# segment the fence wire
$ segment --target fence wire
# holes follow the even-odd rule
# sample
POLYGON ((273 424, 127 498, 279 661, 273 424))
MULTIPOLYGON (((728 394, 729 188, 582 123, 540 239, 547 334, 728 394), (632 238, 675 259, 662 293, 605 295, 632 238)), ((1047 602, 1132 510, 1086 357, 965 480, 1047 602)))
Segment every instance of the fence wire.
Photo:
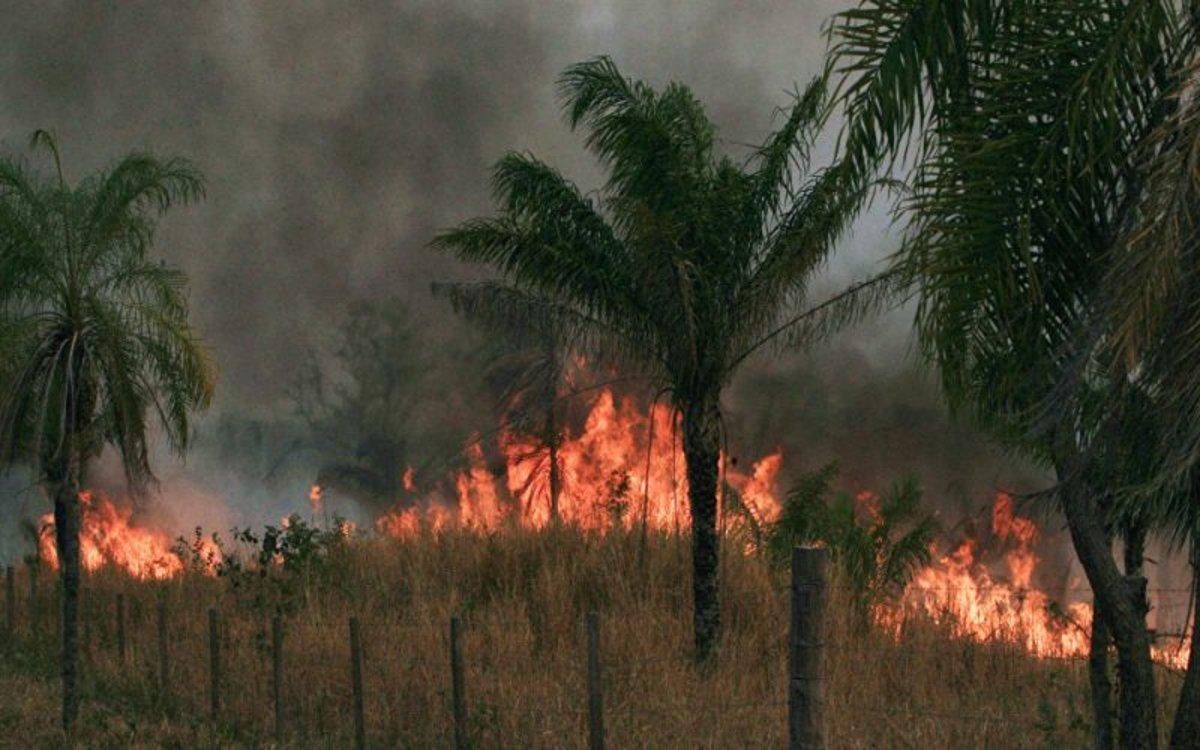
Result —
MULTIPOLYGON (((83 599, 83 652, 89 663, 111 670, 154 671, 157 657, 155 596, 125 596, 125 660, 117 661, 115 605, 90 594, 83 599)), ((688 654, 674 653, 640 658, 614 657, 602 666, 606 715, 655 717, 684 715, 701 710, 728 716, 780 710, 790 705, 787 700, 702 701, 692 700, 646 702, 628 694, 630 682, 665 665, 693 666, 688 654)), ((226 677, 223 692, 225 705, 262 703, 267 678, 232 674, 231 668, 269 659, 270 651, 256 639, 270 621, 221 616, 219 628, 226 677)), ((440 643, 449 644, 449 621, 407 620, 369 612, 362 619, 368 652, 389 654, 409 669, 416 667, 446 672, 449 684, 449 653, 404 653, 403 642, 373 640, 373 634, 426 632, 436 634, 440 643)), ((1046 722, 1011 712, 997 714, 855 704, 851 711, 895 719, 987 724, 1002 722, 1041 728, 1046 722)), ((12 653, 25 635, 46 647, 45 626, 55 624, 56 608, 43 606, 54 588, 45 585, 35 599, 5 600, 5 616, 15 612, 13 629, 6 631, 5 651, 12 653)), ((425 709, 408 708, 391 696, 385 699, 392 722, 431 722, 430 707, 443 711, 442 721, 451 722, 449 696, 444 690, 433 694, 425 709)), ((532 633, 538 626, 538 618, 473 616, 463 616, 463 636, 470 639, 491 627, 532 633)), ((570 687, 580 691, 577 706, 549 703, 522 708, 532 715, 555 713, 577 717, 588 716, 581 682, 570 687)), ((351 695, 346 674, 319 686, 292 683, 290 692, 317 689, 344 702, 351 695)), ((168 597, 170 617, 204 622, 205 607, 168 597)), ((1147 590, 1152 597, 1167 594, 1188 595, 1188 603, 1154 605, 1158 611, 1189 611, 1191 587, 1158 587, 1147 590)), ((172 661, 172 673, 203 683, 204 661, 172 661)), ((206 714, 204 693, 175 698, 199 717, 206 714)), ((980 590, 972 586, 942 586, 919 588, 919 593, 950 593, 980 590)), ((1038 657, 1082 664, 1086 656, 1051 655, 1038 657)), ((342 658, 343 646, 334 641, 323 658, 342 658)), ((1158 639, 1184 640, 1191 633, 1155 633, 1158 639)), ((489 656, 471 674, 487 673, 496 660, 489 656)), ((490 700, 502 694, 494 684, 479 691, 490 700)), ((206 630, 196 627, 200 639, 193 650, 206 649, 206 630)), ((286 635, 283 658, 305 664, 294 652, 288 652, 286 635)), ((326 620, 329 628, 345 631, 344 620, 326 620)), ((182 653, 189 645, 173 639, 170 649, 182 653)), ((295 682, 296 674, 307 675, 312 669, 285 670, 295 682)), ((291 717, 295 725, 307 725, 303 714, 291 717)), ((1091 594, 1089 588, 1072 588, 1059 591, 1091 594)), ((377 689, 382 674, 372 670, 372 682, 377 689)), ((1182 677, 1183 670, 1168 668, 1164 672, 1182 677)), ((851 586, 830 586, 826 588, 856 591, 851 586)), ((575 668, 584 672, 582 655, 575 668)), ((548 618, 551 623, 561 623, 561 618, 548 618)), ((546 665, 560 668, 561 661, 546 665)), ((475 649, 487 645, 475 641, 475 649)), ((779 587, 790 592, 794 586, 779 587)))

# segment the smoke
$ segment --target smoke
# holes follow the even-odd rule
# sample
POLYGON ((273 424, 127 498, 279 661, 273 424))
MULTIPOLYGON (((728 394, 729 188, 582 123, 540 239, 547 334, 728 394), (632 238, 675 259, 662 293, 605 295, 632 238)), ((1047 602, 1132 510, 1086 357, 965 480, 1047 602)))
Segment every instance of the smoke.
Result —
MULTIPOLYGON (((205 420, 200 449, 185 469, 169 464, 164 475, 174 486, 209 471, 201 494, 218 496, 268 522, 290 503, 299 508, 311 467, 298 455, 273 470, 274 457, 231 469, 246 454, 228 447, 246 436, 220 432, 236 416, 276 436, 251 445, 264 456, 288 444, 286 388, 300 359, 322 344, 352 299, 399 296, 409 303, 431 342, 458 337, 463 325, 427 293, 430 281, 476 274, 426 249, 435 230, 491 210, 487 169, 508 149, 534 151, 588 188, 597 184, 596 165, 563 123, 554 96, 554 80, 566 65, 599 54, 611 54, 628 74, 656 83, 685 80, 706 104, 730 150, 762 140, 791 93, 818 70, 826 46, 822 25, 848 2, 663 3, 430 0, 426 2, 97 3, 64 1, 6 5, 6 44, 0 52, 0 146, 21 151, 31 130, 51 127, 59 136, 69 177, 74 179, 134 148, 189 157, 208 177, 208 200, 195 207, 173 210, 160 227, 159 251, 191 276, 194 319, 217 355, 222 374, 214 414, 205 420)), ((732 436, 753 452, 783 444, 790 464, 807 469, 840 457, 848 482, 880 484, 909 469, 932 477, 925 483, 942 495, 976 493, 1029 470, 1005 463, 978 436, 948 420, 933 388, 915 373, 909 350, 909 314, 903 311, 851 332, 835 345, 801 356, 753 361, 730 394, 732 436)), ((818 285, 825 292, 876 269, 896 243, 881 206, 862 219, 818 285)), ((440 387, 451 390, 478 374, 449 366, 440 387)))
POLYGON ((448 311, 424 298, 429 281, 456 273, 451 263, 424 248, 435 230, 489 210, 488 166, 508 148, 534 150, 588 181, 591 163, 561 121, 554 98, 553 80, 569 63, 604 52, 613 54, 630 73, 659 81, 674 77, 692 82, 731 141, 757 140, 765 131, 774 105, 786 103, 785 91, 814 71, 822 44, 817 28, 827 11, 810 4, 780 3, 731 8, 680 3, 644 8, 638 3, 434 2, 195 4, 58 2, 6 8, 7 43, 0 55, 0 131, 5 149, 20 150, 33 128, 53 128, 61 141, 72 178, 136 148, 188 156, 208 175, 209 197, 200 207, 172 212, 162 226, 160 250, 191 275, 196 318, 222 363, 221 407, 278 406, 293 363, 318 331, 354 297, 400 294, 417 301, 438 326, 448 311))

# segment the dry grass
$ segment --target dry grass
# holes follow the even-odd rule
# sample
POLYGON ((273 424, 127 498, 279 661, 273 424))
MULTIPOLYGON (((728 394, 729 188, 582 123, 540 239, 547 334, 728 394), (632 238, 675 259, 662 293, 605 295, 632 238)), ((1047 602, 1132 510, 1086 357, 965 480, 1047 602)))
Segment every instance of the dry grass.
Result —
MULTIPOLYGON (((688 540, 652 536, 642 556, 636 535, 589 536, 565 530, 540 533, 510 531, 490 537, 450 534, 407 541, 362 540, 343 545, 325 565, 292 590, 295 609, 286 619, 285 692, 288 732, 283 746, 349 747, 353 737, 347 618, 360 617, 364 636, 368 742, 375 747, 446 747, 451 745, 447 622, 453 612, 464 617, 467 694, 472 739, 478 747, 581 747, 585 744, 582 618, 589 609, 601 612, 608 738, 612 747, 779 747, 785 745, 786 579, 758 558, 726 554, 722 571, 725 632, 719 662, 702 674, 689 664, 688 540)), ((28 747, 273 747, 270 683, 270 586, 262 580, 232 587, 229 580, 191 574, 165 584, 144 584, 109 572, 89 577, 86 595, 86 703, 78 734, 70 743, 57 730, 51 587, 44 585, 43 628, 31 636, 21 616, 18 639, 0 662, 0 690, 8 697, 0 710, 0 745, 28 747), (223 709, 219 720, 208 718, 207 608, 219 609, 224 652, 223 709), (171 681, 166 693, 157 687, 154 599, 160 592, 166 599, 170 624, 171 681), (128 597, 129 654, 125 665, 116 660, 114 603, 118 590, 128 597)), ((831 748, 919 747, 924 748, 1081 747, 1090 737, 1083 664, 1038 660, 1005 646, 951 640, 928 625, 912 624, 899 640, 856 627, 844 594, 835 588, 830 619, 826 706, 831 748)), ((1165 691, 1174 690, 1174 677, 1163 675, 1165 691)))

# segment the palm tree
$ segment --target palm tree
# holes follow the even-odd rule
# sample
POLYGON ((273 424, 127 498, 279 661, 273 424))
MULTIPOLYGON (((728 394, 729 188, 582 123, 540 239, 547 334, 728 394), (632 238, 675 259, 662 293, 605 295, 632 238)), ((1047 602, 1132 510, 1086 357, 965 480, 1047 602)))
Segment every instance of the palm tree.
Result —
POLYGON ((1110 328, 1095 318, 1111 253, 1134 222, 1145 180, 1138 146, 1171 115, 1182 64, 1194 48, 1193 19, 1170 0, 1011 3, 1000 0, 868 0, 833 23, 833 64, 845 73, 841 94, 849 115, 843 141, 853 176, 860 179, 880 169, 911 167, 911 193, 903 205, 910 229, 895 266, 914 286, 918 296, 917 327, 923 353, 938 369, 951 407, 970 416, 1008 447, 1055 469, 1059 479, 1057 497, 1101 616, 1117 645, 1121 692, 1121 742, 1130 748, 1156 746, 1155 696, 1143 602, 1136 565, 1122 571, 1112 551, 1107 493, 1092 482, 1091 448, 1114 438, 1114 431, 1089 418, 1090 392, 1124 397, 1124 376, 1101 368, 1079 338, 1107 338, 1110 328), (1063 388, 1071 380, 1088 385, 1086 389, 1063 388))
MULTIPOLYGON (((1130 387, 1151 395, 1144 409, 1157 428, 1143 441, 1142 452, 1150 445, 1157 460, 1143 483, 1128 494, 1135 500, 1151 502, 1153 514, 1169 523, 1168 534, 1182 546, 1189 546, 1193 572, 1193 602, 1200 601, 1200 504, 1196 500, 1200 479, 1200 393, 1196 342, 1200 327, 1200 310, 1195 303, 1200 262, 1200 100, 1196 99, 1200 82, 1200 55, 1194 38, 1200 32, 1199 9, 1192 5, 1190 52, 1172 93, 1177 106, 1140 147, 1136 155, 1142 166, 1144 186, 1137 199, 1137 220, 1129 223, 1113 252, 1098 314, 1112 335, 1100 343, 1110 370, 1119 374, 1134 373, 1130 387)), ((1200 614, 1193 605, 1190 654, 1171 737, 1172 747, 1184 747, 1200 736, 1200 614)))
POLYGON ((825 79, 820 77, 798 94, 778 129, 742 163, 718 153, 715 128, 688 87, 672 82, 659 91, 622 75, 611 59, 601 57, 569 67, 558 82, 569 126, 587 129, 587 145, 607 171, 607 181, 595 197, 587 195, 551 167, 531 155, 510 153, 497 162, 493 178, 500 216, 470 221, 437 237, 433 245, 468 261, 489 264, 504 276, 511 310, 532 309, 531 300, 551 305, 571 349, 636 364, 661 386, 681 418, 692 530, 695 655, 700 662, 712 655, 719 636, 717 498, 722 422, 720 397, 741 361, 767 343, 801 345, 872 309, 890 290, 890 277, 865 282, 814 310, 803 312, 807 280, 821 267, 869 188, 845 189, 839 170, 809 172, 809 150, 827 112, 825 79))
POLYGON ((40 130, 32 141, 51 155, 56 172, 47 180, 16 157, 0 159, 0 457, 7 463, 22 461, 36 468, 48 495, 53 498, 57 549, 62 581, 62 722, 70 730, 80 707, 77 684, 80 511, 78 493, 86 481, 88 464, 106 444, 118 452, 131 488, 140 489, 152 476, 149 460, 149 418, 154 417, 170 445, 182 452, 189 441, 190 412, 209 403, 214 381, 213 364, 189 325, 184 274, 148 257, 157 217, 174 204, 198 199, 204 193, 201 177, 188 162, 135 153, 73 185, 66 182, 55 139, 40 130))
MULTIPOLYGON (((448 299, 455 310, 507 343, 492 359, 484 377, 500 386, 500 398, 504 421, 507 426, 533 438, 538 448, 537 454, 523 457, 536 463, 528 481, 532 483, 537 475, 545 474, 545 493, 550 523, 557 524, 560 519, 560 498, 563 487, 562 467, 558 455, 563 436, 559 410, 559 387, 563 377, 565 359, 554 304, 530 295, 513 297, 503 284, 485 281, 474 283, 436 283, 431 287, 434 294, 448 299)), ((532 490, 520 494, 531 503, 536 499, 532 490)))

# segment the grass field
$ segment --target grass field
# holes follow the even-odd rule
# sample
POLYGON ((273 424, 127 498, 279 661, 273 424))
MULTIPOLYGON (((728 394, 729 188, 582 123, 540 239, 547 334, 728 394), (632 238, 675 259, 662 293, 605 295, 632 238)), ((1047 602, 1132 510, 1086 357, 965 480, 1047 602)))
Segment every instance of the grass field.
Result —
MULTIPOLYGON (((729 548, 722 566, 724 637, 718 663, 701 673, 690 664, 689 545, 687 538, 652 534, 643 547, 636 532, 598 536, 563 529, 538 532, 511 530, 487 536, 464 533, 426 534, 410 540, 352 539, 295 571, 245 572, 221 578, 191 572, 164 583, 141 582, 108 570, 87 577, 84 606, 84 708, 76 737, 66 739, 59 731, 54 591, 47 573, 42 575, 40 613, 31 621, 26 572, 18 574, 17 632, 0 661, 0 745, 14 747, 274 747, 270 616, 283 610, 285 747, 349 747, 353 745, 348 617, 359 617, 363 629, 365 712, 370 747, 449 747, 452 743, 447 622, 454 613, 463 617, 466 694, 471 740, 476 747, 583 747, 586 742, 583 617, 590 609, 600 613, 607 735, 610 747, 782 747, 786 738, 787 579, 784 572, 729 548), (209 714, 208 608, 217 608, 222 645, 221 713, 215 720, 209 714), (159 689, 155 601, 162 596, 168 615, 169 683, 159 689), (116 655, 116 594, 125 595, 128 652, 123 664, 116 655)), ((1006 644, 956 640, 929 623, 909 622, 898 638, 862 625, 844 589, 834 585, 829 609, 826 714, 830 748, 906 748, 1084 747, 1091 738, 1083 662, 1035 659, 1006 644)), ((1179 677, 1162 672, 1162 704, 1172 705, 1179 677)))

